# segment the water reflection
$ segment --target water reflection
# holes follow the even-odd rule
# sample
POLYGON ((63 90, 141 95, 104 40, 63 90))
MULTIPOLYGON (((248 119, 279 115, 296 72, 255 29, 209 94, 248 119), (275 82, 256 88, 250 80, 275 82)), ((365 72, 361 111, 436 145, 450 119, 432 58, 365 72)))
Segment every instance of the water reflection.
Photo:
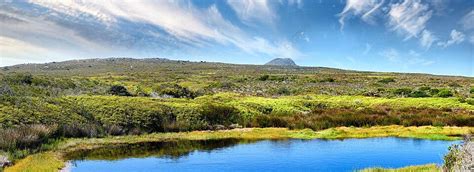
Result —
POLYGON ((189 154, 194 151, 198 150, 204 152, 218 151, 219 149, 228 148, 240 144, 256 142, 256 140, 223 139, 222 139, 218 140, 201 140, 197 141, 183 140, 176 141, 154 142, 150 142, 131 144, 124 144, 110 145, 94 149, 80 150, 71 152, 65 155, 66 159, 79 160, 110 160, 108 161, 124 159, 132 157, 135 158, 156 157, 172 159, 178 159, 189 154))

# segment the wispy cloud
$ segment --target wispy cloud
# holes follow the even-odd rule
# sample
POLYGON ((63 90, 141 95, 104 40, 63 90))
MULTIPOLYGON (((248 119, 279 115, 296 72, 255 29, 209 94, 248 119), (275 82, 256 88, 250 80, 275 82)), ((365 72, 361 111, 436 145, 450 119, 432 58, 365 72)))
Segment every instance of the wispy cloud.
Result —
MULTIPOLYGON (((249 24, 254 23, 255 21, 263 23, 267 23, 271 24, 277 17, 268 0, 228 0, 227 2, 236 13, 237 15, 244 23, 249 24)), ((297 3, 296 1, 293 3, 297 3)))
POLYGON ((432 10, 430 10, 428 5, 420 3, 420 0, 404 0, 403 2, 397 3, 390 5, 389 18, 388 24, 391 28, 391 30, 395 31, 404 36, 405 40, 409 39, 413 37, 418 37, 419 34, 425 29, 427 21, 431 18, 432 14, 432 10))
POLYGON ((383 0, 347 0, 345 6, 343 10, 339 15, 339 22, 341 26, 341 30, 345 29, 344 28, 346 18, 348 18, 352 16, 358 16, 362 18, 362 20, 370 24, 375 24, 373 15, 377 13, 377 12, 384 2, 383 0))
POLYGON ((400 57, 400 53, 395 49, 391 48, 384 50, 383 51, 379 53, 379 55, 385 58, 391 62, 395 62, 399 61, 400 57))
POLYGON ((474 34, 472 34, 469 39, 469 42, 472 44, 474 44, 474 34))
POLYGON ((420 41, 420 45, 426 49, 429 49, 433 43, 437 40, 439 39, 430 32, 431 31, 423 30, 422 34, 421 32, 421 37, 419 41, 420 41))
POLYGON ((293 5, 294 5, 301 9, 302 7, 303 9, 304 4, 303 0, 288 0, 288 5, 292 6, 293 5))
POLYGON ((346 57, 346 59, 352 63, 356 63, 356 59, 354 57, 350 56, 346 57))
POLYGON ((364 52, 363 50, 363 55, 366 55, 371 51, 372 47, 369 43, 366 43, 365 48, 364 52))
POLYGON ((463 29, 468 30, 474 29, 474 10, 472 10, 466 14, 460 21, 461 25, 462 23, 463 29))
POLYGON ((438 44, 437 45, 442 47, 445 48, 454 44, 458 44, 464 41, 466 36, 463 33, 456 30, 452 30, 450 34, 450 39, 444 42, 438 42, 438 44))
POLYGON ((413 66, 416 65, 427 66, 431 65, 435 63, 435 61, 427 58, 422 57, 422 54, 413 50, 411 50, 407 53, 401 52, 396 49, 392 48, 390 48, 382 51, 378 54, 393 63, 396 63, 404 66, 405 67, 413 66))

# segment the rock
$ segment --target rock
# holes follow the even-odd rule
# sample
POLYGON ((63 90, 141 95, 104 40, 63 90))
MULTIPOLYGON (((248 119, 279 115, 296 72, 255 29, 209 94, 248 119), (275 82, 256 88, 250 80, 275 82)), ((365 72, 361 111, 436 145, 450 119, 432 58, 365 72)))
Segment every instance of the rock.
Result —
POLYGON ((232 124, 228 127, 231 129, 240 128, 242 128, 242 126, 238 124, 232 124))
POLYGON ((213 128, 215 130, 223 130, 227 128, 223 125, 214 125, 213 128))
POLYGON ((8 157, 3 155, 0 155, 0 168, 8 166, 11 166, 12 164, 12 162, 8 160, 8 157))
POLYGON ((266 63, 265 65, 280 66, 290 66, 295 67, 297 66, 295 62, 292 59, 288 58, 276 58, 266 63))

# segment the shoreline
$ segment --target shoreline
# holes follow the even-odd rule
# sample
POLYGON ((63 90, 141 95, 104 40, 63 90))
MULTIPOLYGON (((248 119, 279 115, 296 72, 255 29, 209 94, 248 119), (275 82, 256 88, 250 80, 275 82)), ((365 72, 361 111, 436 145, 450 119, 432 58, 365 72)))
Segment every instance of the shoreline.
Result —
POLYGON ((93 149, 116 144, 129 144, 151 142, 157 142, 179 140, 201 140, 224 139, 245 139, 254 140, 277 139, 343 139, 358 138, 393 137, 423 139, 438 140, 457 140, 461 139, 460 135, 474 133, 474 127, 438 127, 430 126, 408 127, 393 125, 391 126, 379 126, 363 128, 349 127, 339 127, 318 131, 314 131, 309 129, 297 130, 290 130, 286 128, 247 128, 227 130, 209 131, 197 131, 173 133, 154 133, 141 135, 113 136, 101 138, 75 138, 58 141, 50 150, 30 155, 18 161, 12 166, 5 169, 4 172, 27 171, 51 171, 60 170, 64 168, 68 160, 63 157, 66 153, 79 150, 93 149))

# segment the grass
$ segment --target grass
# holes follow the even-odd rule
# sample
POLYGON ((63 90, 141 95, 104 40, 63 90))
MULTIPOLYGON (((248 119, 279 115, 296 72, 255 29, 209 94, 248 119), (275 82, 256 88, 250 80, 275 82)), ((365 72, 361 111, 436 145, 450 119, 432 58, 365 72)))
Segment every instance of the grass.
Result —
POLYGON ((359 171, 362 172, 439 172, 442 170, 435 164, 427 164, 425 165, 421 165, 404 167, 400 168, 369 168, 361 170, 359 171))
POLYGON ((19 161, 13 166, 5 169, 6 172, 29 171, 34 171, 40 169, 46 171, 53 171, 64 166, 66 160, 61 156, 65 153, 73 151, 100 148, 108 145, 121 144, 129 144, 161 141, 184 140, 200 140, 223 139, 232 139, 230 138, 241 139, 255 140, 264 139, 288 139, 292 138, 299 139, 332 139, 355 138, 382 137, 404 137, 443 140, 450 140, 461 139, 457 135, 468 134, 474 132, 474 127, 433 127, 429 126, 415 127, 391 126, 377 126, 375 127, 365 128, 343 127, 333 128, 316 132, 308 129, 300 130, 291 130, 284 128, 247 128, 230 130, 212 131, 199 131, 172 133, 156 133, 140 135, 119 136, 111 137, 86 139, 82 138, 68 139, 60 141, 49 151, 31 155, 19 161), (40 166, 39 168, 35 164, 40 166))
POLYGON ((62 160, 58 154, 59 153, 51 152, 44 152, 37 154, 31 155, 19 161, 13 166, 6 169, 5 168, 5 172, 42 172, 57 171, 62 168, 63 168, 65 164, 64 160, 62 160))

